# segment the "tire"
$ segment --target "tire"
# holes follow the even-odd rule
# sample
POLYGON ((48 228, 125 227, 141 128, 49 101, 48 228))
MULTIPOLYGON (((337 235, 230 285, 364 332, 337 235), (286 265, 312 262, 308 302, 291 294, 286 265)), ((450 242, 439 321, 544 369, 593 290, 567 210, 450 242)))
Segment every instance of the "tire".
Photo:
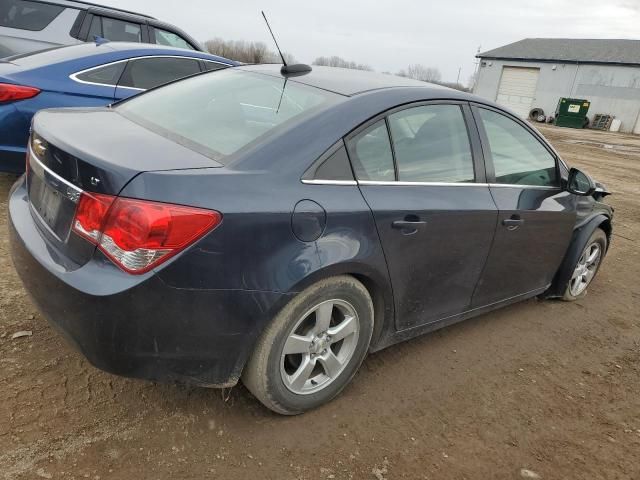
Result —
POLYGON ((357 280, 350 276, 338 276, 320 281, 301 292, 284 307, 262 334, 242 374, 242 381, 249 391, 269 409, 284 415, 296 415, 329 402, 343 390, 353 377, 366 356, 373 331, 374 319, 373 303, 367 289, 357 280), (285 353, 285 345, 289 353, 285 353))
POLYGON ((596 228, 586 243, 580 256, 572 271, 572 276, 568 282, 562 299, 566 301, 574 301, 586 296, 588 287, 596 276, 605 254, 607 250, 607 237, 604 231, 600 228, 596 228), (590 261, 591 256, 597 253, 596 257, 590 261))

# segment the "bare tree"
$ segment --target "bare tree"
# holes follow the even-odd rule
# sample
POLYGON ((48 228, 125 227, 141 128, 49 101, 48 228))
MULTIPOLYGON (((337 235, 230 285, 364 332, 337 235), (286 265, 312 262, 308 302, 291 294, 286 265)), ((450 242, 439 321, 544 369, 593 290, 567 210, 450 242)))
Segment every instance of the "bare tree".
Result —
MULTIPOLYGON (((231 40, 224 40, 220 38, 215 38, 205 42, 205 47, 210 53, 234 60, 244 63, 279 63, 281 60, 278 53, 270 50, 264 42, 249 42, 242 40, 237 41, 231 40)), ((284 53, 285 59, 292 63, 296 61, 291 54, 284 53)))
POLYGON ((370 71, 374 70, 368 65, 364 64, 359 64, 353 61, 348 61, 338 56, 334 56, 328 57, 322 56, 317 58, 313 61, 313 65, 323 66, 327 66, 353 69, 370 71))
POLYGON ((442 77, 440 72, 437 68, 433 67, 426 67, 420 64, 414 64, 408 66, 406 70, 400 70, 397 74, 400 76, 406 77, 426 82, 437 83, 441 82, 442 77))

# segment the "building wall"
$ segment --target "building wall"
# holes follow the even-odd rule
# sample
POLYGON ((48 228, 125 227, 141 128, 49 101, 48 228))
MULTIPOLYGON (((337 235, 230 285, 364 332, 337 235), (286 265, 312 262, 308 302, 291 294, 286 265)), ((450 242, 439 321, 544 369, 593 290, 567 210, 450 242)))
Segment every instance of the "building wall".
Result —
POLYGON ((589 100, 591 104, 588 115, 591 120, 596 113, 611 114, 622 121, 621 132, 631 132, 640 125, 640 67, 612 66, 601 65, 524 62, 482 59, 487 65, 479 67, 474 93, 495 102, 502 72, 504 66, 536 67, 540 69, 535 98, 532 107, 541 107, 547 115, 553 114, 560 97, 583 98, 589 100))

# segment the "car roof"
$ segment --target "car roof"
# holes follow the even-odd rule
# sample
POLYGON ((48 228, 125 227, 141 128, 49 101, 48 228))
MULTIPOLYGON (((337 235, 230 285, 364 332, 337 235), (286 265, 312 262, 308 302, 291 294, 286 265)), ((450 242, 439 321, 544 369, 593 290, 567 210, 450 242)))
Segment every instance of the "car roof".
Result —
POLYGON ((57 47, 24 55, 10 57, 5 60, 25 68, 37 68, 60 63, 92 57, 98 55, 113 56, 109 61, 142 56, 166 55, 184 56, 214 61, 231 65, 238 65, 237 62, 218 56, 194 50, 167 47, 151 44, 124 42, 107 42, 102 44, 92 43, 85 43, 69 46, 57 47))
POLYGON ((124 13, 137 16, 142 17, 149 19, 155 19, 155 17, 145 14, 124 9, 82 0, 47 0, 47 3, 51 3, 62 6, 71 8, 75 8, 85 10, 92 8, 96 8, 101 9, 105 11, 110 11, 124 13))
MULTIPOLYGON (((288 75, 289 80, 348 96, 352 96, 369 91, 382 89, 402 87, 412 87, 424 89, 451 90, 446 87, 391 74, 385 74, 368 71, 334 67, 312 66, 312 70, 302 75, 288 75)), ((285 78, 280 71, 282 64, 262 64, 260 65, 248 65, 240 67, 241 69, 270 75, 285 78)))

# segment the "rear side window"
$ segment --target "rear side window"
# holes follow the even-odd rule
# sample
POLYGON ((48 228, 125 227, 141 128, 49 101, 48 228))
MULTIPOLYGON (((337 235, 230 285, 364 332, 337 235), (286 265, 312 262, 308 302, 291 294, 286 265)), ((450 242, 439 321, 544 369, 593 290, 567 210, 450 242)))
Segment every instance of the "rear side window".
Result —
POLYGON ((211 61, 204 60, 203 62, 206 70, 209 71, 213 71, 229 67, 229 65, 224 64, 211 61))
POLYGON ((343 141, 341 140, 321 156, 303 176, 303 180, 334 181, 353 181, 354 179, 346 149, 343 141))
POLYGON ((122 62, 114 64, 96 68, 80 74, 75 75, 75 79, 85 82, 104 85, 116 86, 120 77, 122 74, 127 62, 122 62))
POLYGON ((518 123, 503 115, 493 111, 480 108, 479 112, 488 138, 493 164, 495 171, 496 183, 507 184, 537 186, 559 186, 555 159, 539 140, 518 123))
POLYGON ((418 182, 473 182, 475 178, 471 148, 465 122, 461 108, 457 105, 430 105, 411 108, 390 115, 388 119, 396 158, 399 181, 418 182))
POLYGON ((200 72, 200 66, 197 60, 184 58, 162 57, 156 58, 146 58, 129 61, 126 69, 120 81, 119 86, 131 87, 141 89, 148 89, 168 83, 200 72))
POLYGON ((5 27, 34 31, 40 31, 47 27, 65 8, 61 6, 24 0, 2 0, 0 3, 0 26, 5 27))
POLYGON ((360 133, 349 142, 349 153, 352 163, 354 171, 358 180, 379 181, 395 181, 394 162, 388 132, 386 125, 385 120, 380 120, 360 133))
POLYGON ((183 38, 175 33, 164 30, 158 28, 154 28, 155 38, 155 44, 179 48, 194 50, 194 47, 183 38))
POLYGON ((94 16, 90 28, 88 35, 88 40, 92 42, 95 37, 101 37, 113 41, 137 42, 139 43, 142 41, 141 28, 140 24, 99 16, 94 16))

